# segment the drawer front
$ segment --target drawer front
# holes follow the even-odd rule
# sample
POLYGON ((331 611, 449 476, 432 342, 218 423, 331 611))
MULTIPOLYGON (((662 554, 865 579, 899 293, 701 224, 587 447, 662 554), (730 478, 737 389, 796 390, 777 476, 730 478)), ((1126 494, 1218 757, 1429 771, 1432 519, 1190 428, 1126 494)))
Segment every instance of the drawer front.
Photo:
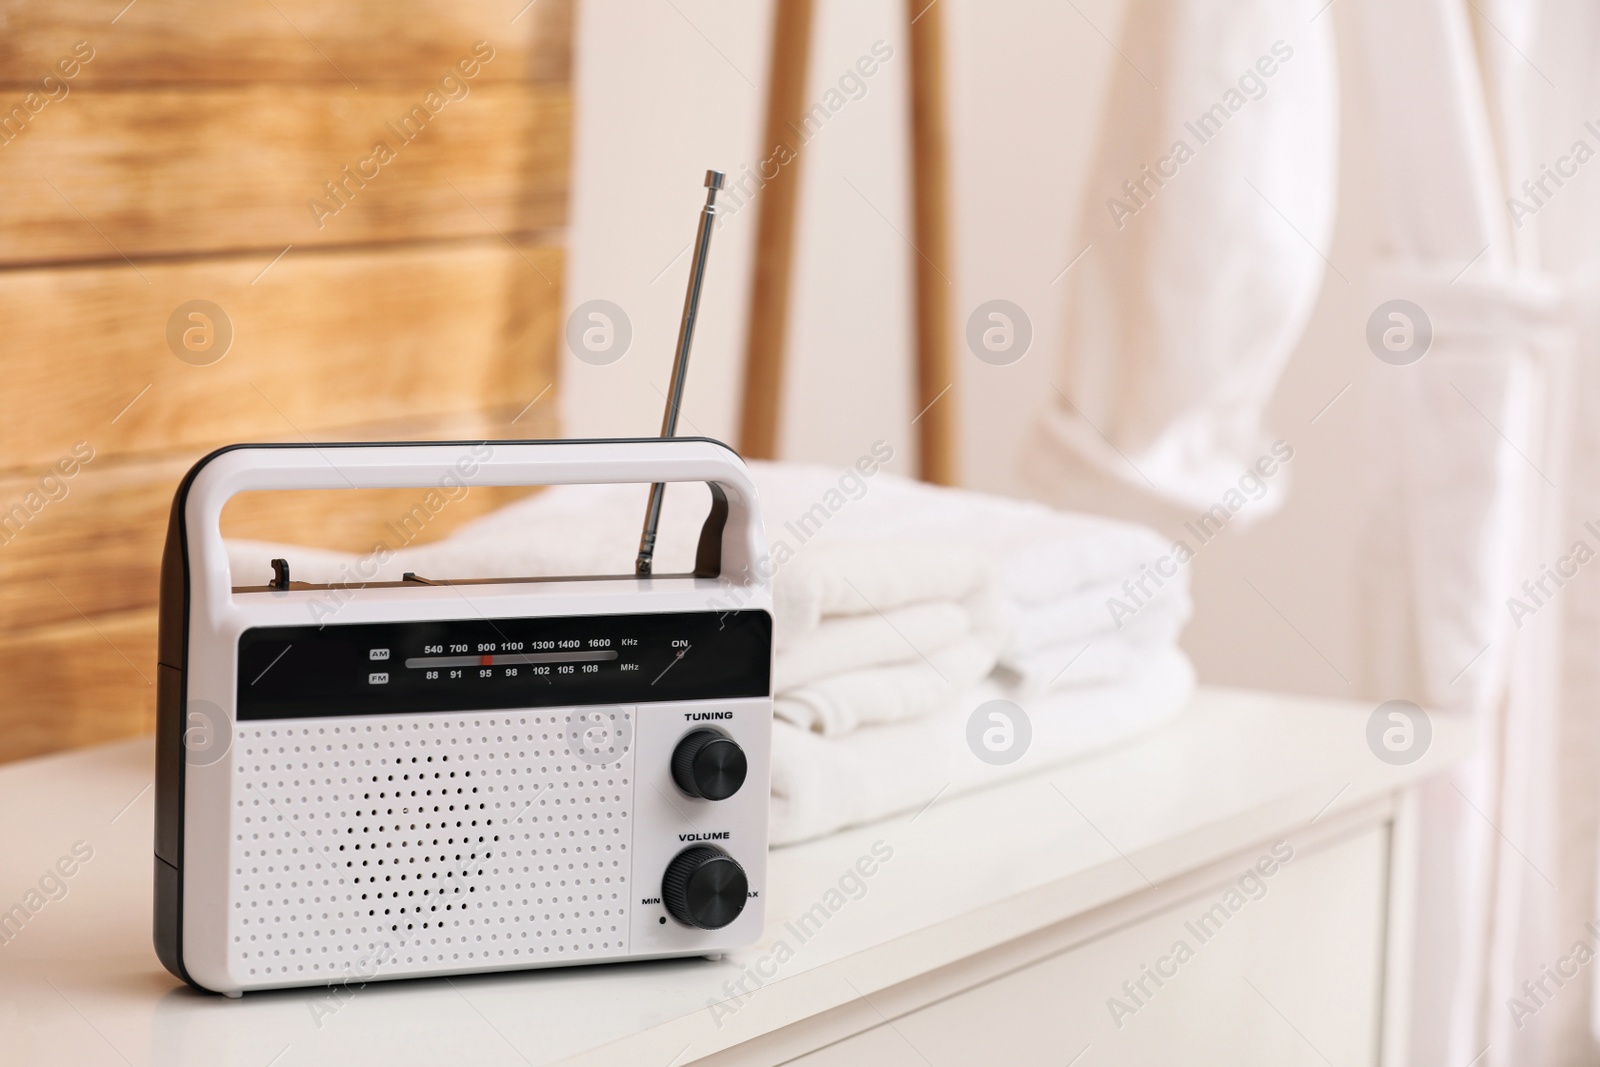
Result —
POLYGON ((807 1067, 939 1067, 985 1063, 1087 1067, 1139 1064, 1285 1067, 1375 1064, 1378 1051, 1389 832, 1386 824, 1316 849, 1297 853, 1269 877, 1245 879, 1247 859, 1234 881, 1196 885, 1196 895, 1171 908, 790 1062, 807 1067))

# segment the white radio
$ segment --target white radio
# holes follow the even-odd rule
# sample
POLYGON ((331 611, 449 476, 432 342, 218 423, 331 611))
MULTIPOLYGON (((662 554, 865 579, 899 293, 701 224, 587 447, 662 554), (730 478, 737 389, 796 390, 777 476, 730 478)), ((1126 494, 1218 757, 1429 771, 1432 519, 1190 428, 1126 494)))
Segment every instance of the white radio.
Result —
POLYGON ((716 186, 712 184, 695 261, 662 440, 232 446, 201 459, 175 497, 162 569, 154 931, 160 961, 184 982, 229 995, 260 989, 717 953, 757 941, 762 928, 768 827, 772 623, 766 540, 745 464, 717 441, 672 438, 716 186), (650 504, 634 576, 452 580, 407 574, 404 580, 337 587, 337 611, 329 616, 330 588, 292 581, 289 562, 276 559, 270 584, 235 587, 219 522, 224 503, 243 490, 651 482, 650 504), (652 575, 651 556, 665 482, 707 482, 713 494, 692 574, 652 575))

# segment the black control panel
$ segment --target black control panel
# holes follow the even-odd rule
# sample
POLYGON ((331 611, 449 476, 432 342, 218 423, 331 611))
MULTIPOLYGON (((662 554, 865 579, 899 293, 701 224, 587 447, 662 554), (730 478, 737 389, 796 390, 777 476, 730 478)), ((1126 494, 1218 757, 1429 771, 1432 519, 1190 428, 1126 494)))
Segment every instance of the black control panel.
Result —
POLYGON ((769 696, 772 622, 767 611, 746 611, 492 619, 251 628, 239 640, 237 712, 239 720, 253 720, 761 697, 769 696))

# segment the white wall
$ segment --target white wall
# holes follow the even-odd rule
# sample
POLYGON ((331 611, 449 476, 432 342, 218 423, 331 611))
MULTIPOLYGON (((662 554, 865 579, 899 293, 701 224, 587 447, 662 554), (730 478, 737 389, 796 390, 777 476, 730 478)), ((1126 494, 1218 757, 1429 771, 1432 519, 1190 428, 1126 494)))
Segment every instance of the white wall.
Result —
MULTIPOLYGON (((561 394, 563 432, 573 436, 656 433, 688 266, 686 252, 707 166, 737 174, 760 160, 771 0, 591 0, 580 4, 576 77, 578 105, 568 307, 601 296, 625 308, 636 332, 627 356, 600 368, 565 357, 561 394)), ((958 347, 958 381, 944 401, 958 404, 964 482, 989 491, 1023 495, 1014 459, 1029 419, 1047 400, 1066 281, 1059 274, 1080 247, 1073 232, 1112 51, 1119 8, 1117 0, 939 0, 946 18, 955 213, 954 334, 959 347, 970 309, 997 296, 1022 305, 1035 329, 1028 356, 1008 367, 990 367, 958 347)), ((820 0, 808 95, 815 99, 879 38, 891 43, 896 55, 805 147, 781 451, 785 458, 845 464, 880 437, 896 444, 902 474, 916 471, 910 362, 911 258, 907 165, 904 8, 898 0, 820 0)), ((1282 513, 1210 544, 1191 569, 1199 608, 1184 641, 1208 681, 1355 696, 1362 621, 1355 618, 1354 598, 1366 504, 1361 426, 1378 367, 1362 344, 1360 297, 1334 280, 1273 405, 1268 426, 1296 446, 1291 499, 1282 513), (1348 381, 1353 387, 1313 425, 1310 420, 1348 381)), ((682 430, 736 441, 742 350, 757 211, 751 206, 733 213, 716 233, 682 430)))
POLYGON ((843 464, 852 462, 880 438, 895 446, 900 473, 914 473, 916 449, 910 419, 915 415, 910 353, 912 309, 908 142, 906 132, 908 55, 900 5, 876 0, 820 0, 807 99, 819 99, 880 39, 894 52, 870 82, 866 96, 843 107, 804 148, 802 185, 780 442, 783 457, 843 464))
POLYGON ((1101 1, 1070 5, 1035 0, 963 1, 948 4, 951 131, 957 263, 956 277, 963 479, 970 487, 1026 496, 1014 462, 1030 417, 1049 397, 1067 282, 1063 271, 1083 245, 1072 241, 1092 144, 1099 122, 1108 65, 1116 56, 1094 27, 1115 35, 1120 4, 1101 1), (1019 362, 1001 367, 978 361, 965 347, 964 326, 976 305, 996 298, 1013 301, 1027 313, 1035 332, 1029 351, 1019 362))
MULTIPOLYGON (((633 342, 620 362, 591 367, 565 352, 560 387, 563 432, 569 436, 653 435, 658 431, 688 270, 688 251, 704 199, 703 172, 713 168, 733 172, 758 160, 771 4, 712 0, 609 0, 579 3, 576 50, 574 175, 566 299, 568 310, 590 299, 607 299, 621 306, 633 322, 633 342)), ((735 439, 741 355, 756 213, 749 209, 734 214, 715 234, 680 432, 735 439)))

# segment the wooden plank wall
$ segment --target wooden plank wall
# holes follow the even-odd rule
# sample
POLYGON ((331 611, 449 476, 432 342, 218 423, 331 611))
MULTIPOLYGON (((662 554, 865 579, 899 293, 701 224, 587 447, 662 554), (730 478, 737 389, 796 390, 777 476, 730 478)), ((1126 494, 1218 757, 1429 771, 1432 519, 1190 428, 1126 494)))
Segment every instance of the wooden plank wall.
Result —
MULTIPOLYGON (((203 452, 229 441, 552 436, 569 164, 571 0, 240 0, 28 0, 5 5, 0 45, 0 519, 0 761, 127 735, 154 727, 156 575, 173 489, 185 470, 203 452)), ((361 549, 419 493, 387 491, 242 497, 225 515, 226 533, 361 549)), ((429 528, 432 537, 511 498, 508 491, 477 489, 429 528)))

